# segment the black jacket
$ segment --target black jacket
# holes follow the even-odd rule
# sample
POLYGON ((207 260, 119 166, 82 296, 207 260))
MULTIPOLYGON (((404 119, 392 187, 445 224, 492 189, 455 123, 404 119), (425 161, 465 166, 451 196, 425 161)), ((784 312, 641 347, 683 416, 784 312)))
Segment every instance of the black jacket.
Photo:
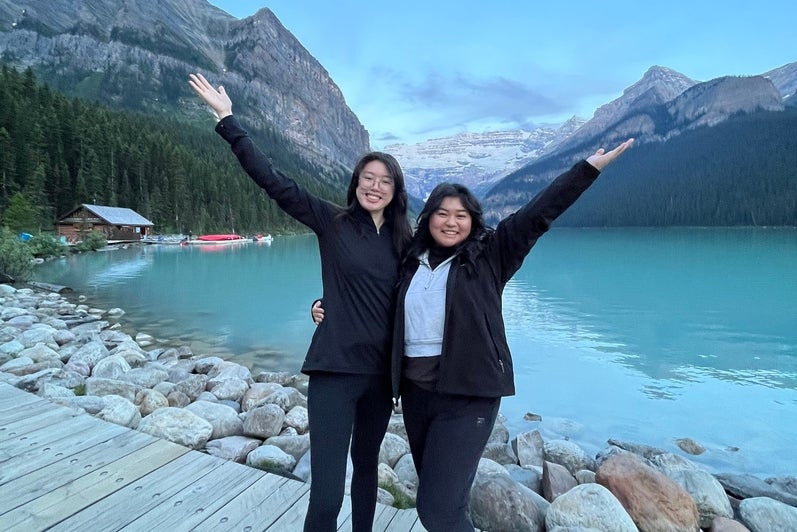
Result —
MULTIPOLYGON (((556 179, 520 210, 501 221, 495 230, 487 233, 480 241, 469 244, 478 246, 475 254, 459 253, 452 263, 447 281, 443 342, 436 391, 443 393, 487 397, 499 397, 515 394, 513 364, 506 337, 502 311, 502 293, 506 284, 519 268, 538 238, 548 230, 552 222, 578 199, 599 175, 599 171, 587 162, 582 161, 556 179)), ((418 267, 418 259, 407 260, 400 274, 392 355, 392 377, 394 398, 399 398, 404 348, 404 299, 411 280, 418 267)))
POLYGON ((357 205, 353 215, 347 215, 342 207, 314 196, 274 168, 269 159, 257 148, 234 116, 227 116, 217 124, 216 131, 228 142, 243 168, 256 183, 288 214, 311 229, 318 236, 322 274, 324 308, 327 312, 323 323, 316 329, 302 368, 303 373, 318 371, 365 374, 389 374, 389 352, 394 306, 394 291, 398 276, 399 258, 393 244, 391 223, 387 219, 378 232, 369 213, 357 205))

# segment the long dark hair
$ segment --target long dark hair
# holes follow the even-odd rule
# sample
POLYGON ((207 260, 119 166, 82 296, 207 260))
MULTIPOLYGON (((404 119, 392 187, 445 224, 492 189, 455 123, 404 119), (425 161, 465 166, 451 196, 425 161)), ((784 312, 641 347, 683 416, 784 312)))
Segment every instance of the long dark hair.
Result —
POLYGON ((429 227, 429 220, 432 214, 439 209, 444 199, 448 197, 457 197, 471 216, 471 232, 460 247, 469 259, 478 251, 478 242, 491 230, 484 221, 482 208, 477 198, 465 185, 444 182, 439 184, 433 189, 422 210, 416 220, 416 231, 409 245, 407 253, 407 259, 416 258, 426 250, 435 245, 435 241, 431 235, 429 227))
POLYGON ((372 161, 381 161, 387 169, 388 173, 393 180, 394 185, 393 200, 386 206, 384 214, 385 218, 390 224, 394 246, 401 257, 412 236, 412 231, 407 214, 408 206, 408 201, 403 172, 397 160, 391 154, 376 151, 368 153, 361 158, 355 166, 347 193, 347 207, 346 212, 352 214, 359 204, 356 195, 356 189, 359 183, 359 176, 365 166, 372 161))

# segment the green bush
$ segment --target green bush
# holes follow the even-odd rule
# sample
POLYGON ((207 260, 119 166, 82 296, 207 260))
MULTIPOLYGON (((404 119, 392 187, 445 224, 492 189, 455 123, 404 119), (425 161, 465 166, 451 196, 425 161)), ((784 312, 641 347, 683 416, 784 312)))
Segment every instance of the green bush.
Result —
POLYGON ((5 226, 0 232, 0 272, 18 280, 28 280, 33 269, 33 259, 34 257, 26 243, 22 242, 18 236, 13 233, 5 226))
POLYGON ((27 242, 28 245, 34 257, 48 258, 49 257, 57 257, 61 255, 66 251, 67 247, 50 235, 40 235, 36 236, 32 236, 27 242))
POLYGON ((81 240, 73 247, 73 250, 78 251, 95 251, 104 247, 107 245, 107 240, 100 232, 93 231, 83 235, 81 240))
POLYGON ((393 496, 394 500, 393 507, 400 509, 406 509, 415 507, 414 501, 406 495, 398 490, 391 484, 380 484, 379 487, 389 492, 393 496))

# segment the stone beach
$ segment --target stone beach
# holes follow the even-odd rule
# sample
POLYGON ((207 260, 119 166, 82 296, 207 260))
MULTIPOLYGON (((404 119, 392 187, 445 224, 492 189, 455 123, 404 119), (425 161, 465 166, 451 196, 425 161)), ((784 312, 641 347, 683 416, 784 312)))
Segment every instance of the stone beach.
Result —
MULTIPOLYGON (((229 360, 193 352, 187 347, 165 347, 149 335, 124 332, 124 310, 92 308, 83 297, 46 291, 39 288, 0 284, 0 380, 68 407, 77 408, 106 421, 139 430, 209 454, 309 483, 309 439, 306 400, 307 376, 275 372, 252 373, 249 368, 229 360)), ((569 439, 544 439, 538 430, 530 430, 511 437, 500 417, 486 448, 472 490, 471 515, 477 529, 495 531, 643 531, 666 530, 758 531, 797 530, 797 477, 760 478, 749 475, 711 473, 687 457, 701 452, 701 444, 687 438, 677 442, 684 455, 678 455, 636 442, 609 440, 605 448, 592 457, 569 439)), ((417 477, 406 440, 401 413, 393 414, 380 454, 380 502, 401 507, 414 506, 417 477)))

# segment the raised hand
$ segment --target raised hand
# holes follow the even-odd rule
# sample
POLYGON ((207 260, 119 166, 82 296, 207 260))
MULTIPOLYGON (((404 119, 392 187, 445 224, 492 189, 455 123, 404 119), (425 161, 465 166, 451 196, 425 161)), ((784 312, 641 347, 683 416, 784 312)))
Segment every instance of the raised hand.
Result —
POLYGON ((604 148, 598 149, 595 153, 587 158, 586 161, 599 170, 601 170, 616 159, 627 149, 631 147, 634 141, 633 137, 622 143, 612 150, 607 153, 604 148))
POLYGON ((214 111, 219 119, 221 119, 232 114, 232 103, 223 86, 221 86, 217 89, 212 86, 202 74, 189 74, 189 84, 194 90, 214 111))

